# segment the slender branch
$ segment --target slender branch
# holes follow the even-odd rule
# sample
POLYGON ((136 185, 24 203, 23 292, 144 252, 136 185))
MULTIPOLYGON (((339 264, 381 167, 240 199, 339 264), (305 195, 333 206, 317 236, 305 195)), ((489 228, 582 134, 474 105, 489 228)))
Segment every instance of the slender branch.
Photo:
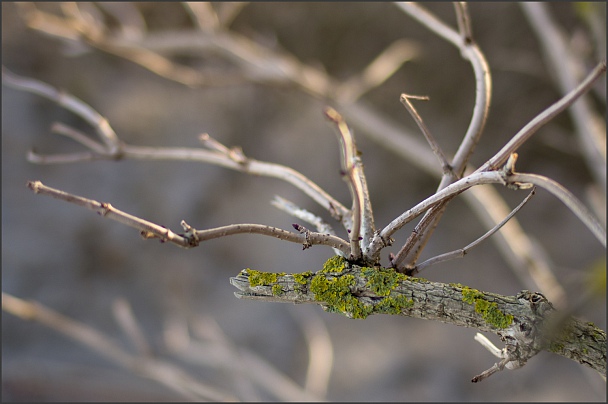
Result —
POLYGON ((470 250, 495 233, 507 223, 530 199, 535 193, 535 189, 533 189, 528 196, 499 223, 480 237, 463 248, 439 255, 429 259, 419 264, 414 268, 408 274, 414 275, 420 272, 427 267, 456 258, 463 258, 470 250))
POLYGON ((543 188, 550 192, 566 205, 587 227, 602 244, 606 248, 606 231, 601 224, 595 217, 573 194, 560 184, 553 180, 544 176, 535 174, 513 173, 510 177, 514 183, 526 183, 535 185, 543 188))
POLYGON ((451 171, 451 167, 445 155, 436 140, 411 102, 410 99, 429 100, 429 97, 416 96, 405 94, 401 94, 400 99, 401 102, 412 117, 422 132, 430 146, 433 152, 439 161, 442 167, 442 171, 446 173, 451 171))
MULTIPOLYGON (((428 28, 449 41, 459 49, 463 57, 471 63, 474 71, 476 82, 476 95, 474 108, 470 124, 450 166, 450 171, 445 170, 438 188, 439 191, 463 175, 468 160, 480 138, 488 116, 491 97, 491 79, 490 70, 484 55, 474 42, 472 36, 472 29, 466 3, 455 3, 455 7, 460 33, 458 33, 443 23, 430 13, 418 5, 411 3, 397 3, 403 10, 428 28)), ((401 250, 399 256, 400 261, 408 260, 410 265, 414 265, 437 226, 448 204, 451 199, 446 199, 441 206, 427 212, 421 221, 424 225, 418 227, 418 232, 407 241, 414 245, 404 245, 401 250)))
MULTIPOLYGON (((548 67, 556 73, 555 78, 562 94, 566 94, 576 87, 579 78, 585 70, 584 62, 574 57, 575 52, 569 46, 567 33, 563 32, 551 16, 548 4, 540 3, 530 3, 522 2, 520 6, 536 35, 542 48, 548 67)), ((592 103, 588 96, 582 96, 580 100, 570 108, 568 112, 576 129, 576 133, 586 161, 598 184, 606 191, 606 129, 605 121, 601 115, 593 110, 592 103)))
POLYGON ((53 101, 82 118, 95 128, 97 133, 106 146, 108 156, 115 158, 120 154, 120 142, 116 134, 109 124, 107 120, 84 102, 73 96, 55 88, 43 82, 37 80, 16 75, 2 65, 2 82, 12 88, 33 93, 53 101))
MULTIPOLYGON (((54 124, 53 131, 67 136, 93 151, 69 154, 41 155, 32 151, 28 155, 31 162, 46 164, 66 163, 104 159, 134 158, 138 159, 199 161, 218 165, 251 174, 277 178, 293 184, 330 212, 335 213, 338 220, 348 218, 349 210, 309 179, 294 169, 282 165, 246 158, 239 148, 227 148, 205 134, 201 135, 201 141, 213 151, 181 148, 157 148, 127 145, 120 141, 106 119, 84 102, 47 84, 34 79, 19 76, 12 73, 3 67, 2 76, 3 83, 11 87, 43 96, 55 102, 84 119, 97 130, 98 135, 105 144, 106 148, 82 134, 63 125, 54 124)), ((343 222, 346 227, 350 222, 343 222)))
POLYGON ((341 156, 342 168, 346 177, 353 202, 351 211, 352 225, 349 236, 351 244, 351 253, 355 261, 361 258, 361 245, 368 246, 375 231, 372 208, 362 164, 353 136, 341 115, 332 108, 326 108, 325 113, 328 119, 335 123, 337 127, 341 146, 341 156))
POLYGON ((555 103, 540 113, 520 130, 504 147, 482 166, 476 170, 477 172, 495 169, 505 162, 509 156, 513 153, 538 130, 557 115, 574 103, 577 99, 588 91, 594 83, 606 70, 606 62, 602 61, 597 65, 579 85, 555 103))
POLYGON ((99 202, 78 196, 43 185, 40 181, 31 181, 26 185, 35 192, 54 197, 92 210, 103 216, 139 230, 143 238, 157 238, 164 242, 170 242, 182 247, 189 248, 198 246, 200 242, 217 238, 238 234, 260 234, 308 246, 317 245, 326 245, 339 250, 344 254, 348 254, 350 250, 347 242, 338 237, 328 234, 310 232, 306 235, 293 233, 288 231, 270 226, 258 224, 237 224, 204 230, 195 230, 182 221, 182 226, 186 232, 182 235, 177 234, 166 228, 116 209, 111 204, 99 202))
POLYGON ((39 181, 28 181, 27 186, 36 193, 50 196, 92 210, 102 216, 140 230, 142 236, 146 238, 158 238, 165 242, 170 242, 179 246, 187 248, 198 245, 198 242, 193 238, 177 234, 164 227, 131 215, 114 208, 111 204, 99 202, 46 186, 39 181))
POLYGON ((350 251, 349 245, 345 240, 333 235, 314 232, 309 231, 305 234, 297 234, 278 228, 270 226, 258 224, 235 224, 206 230, 197 230, 196 235, 199 241, 203 241, 239 234, 258 234, 278 238, 285 241, 301 244, 306 248, 313 245, 325 245, 340 250, 342 253, 347 255, 350 251))

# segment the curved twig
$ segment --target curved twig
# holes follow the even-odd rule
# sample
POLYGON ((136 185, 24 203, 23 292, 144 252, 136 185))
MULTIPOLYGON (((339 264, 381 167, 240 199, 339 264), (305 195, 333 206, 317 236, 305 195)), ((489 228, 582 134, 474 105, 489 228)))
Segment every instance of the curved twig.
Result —
POLYGON ((525 183, 532 184, 545 189, 554 195, 561 201, 581 220, 600 242, 606 248, 606 231, 601 224, 587 208, 573 194, 560 184, 553 180, 544 176, 536 174, 514 173, 509 176, 512 181, 516 183, 525 183))

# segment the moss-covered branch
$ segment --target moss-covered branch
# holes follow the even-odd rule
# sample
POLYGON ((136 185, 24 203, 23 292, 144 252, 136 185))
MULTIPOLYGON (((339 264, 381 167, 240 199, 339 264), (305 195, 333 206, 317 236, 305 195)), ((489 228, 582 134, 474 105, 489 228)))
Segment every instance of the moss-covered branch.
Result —
POLYGON ((350 318, 362 319, 373 314, 396 314, 411 317, 433 320, 495 333, 505 342, 504 360, 499 367, 515 368, 523 366, 527 360, 542 350, 556 353, 588 366, 605 375, 606 371, 606 333, 593 325, 573 318, 561 323, 558 332, 545 330, 557 329, 550 320, 557 318, 557 313, 549 301, 541 294, 523 291, 516 296, 505 296, 484 292, 458 284, 446 284, 408 276, 387 268, 352 265, 342 258, 337 256, 328 259, 321 271, 297 274, 271 273, 245 269, 236 277, 230 279, 231 284, 238 288, 237 297, 279 302, 320 304, 326 311, 340 313, 350 318))

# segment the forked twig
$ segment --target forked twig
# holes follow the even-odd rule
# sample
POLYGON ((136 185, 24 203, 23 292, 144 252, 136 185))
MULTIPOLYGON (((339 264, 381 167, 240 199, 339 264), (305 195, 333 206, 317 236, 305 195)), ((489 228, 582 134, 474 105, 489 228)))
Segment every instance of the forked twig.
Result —
MULTIPOLYGON (((456 3, 455 7, 460 33, 445 24, 419 5, 412 3, 398 3, 398 6, 421 23, 456 46, 460 51, 462 56, 472 64, 476 81, 476 92, 474 109, 469 126, 450 165, 451 170, 443 170, 443 175, 437 190, 440 190, 462 176, 469 158, 480 138, 487 119, 491 98, 491 78, 489 66, 483 54, 472 38, 472 29, 467 7, 464 3, 456 3)), ((427 212, 417 227, 418 232, 412 235, 401 249, 397 257, 399 262, 408 261, 408 266, 414 265, 437 225, 451 199, 443 200, 442 205, 427 212)))
MULTIPOLYGON (((73 96, 55 88, 43 82, 34 79, 18 76, 2 66, 2 82, 13 88, 33 93, 55 102, 61 106, 81 117, 93 127, 106 147, 105 153, 110 157, 115 158, 120 154, 120 142, 116 134, 106 119, 85 103, 73 96)), ((100 148, 95 148, 97 152, 100 148)))
POLYGON ((427 267, 456 258, 462 258, 473 248, 478 245, 483 241, 491 236, 501 228, 526 204, 535 193, 535 189, 533 189, 528 196, 499 223, 480 237, 463 248, 439 255, 429 259, 419 264, 409 272, 411 275, 417 274, 427 267))
POLYGON ((371 203, 360 157, 353 137, 347 125, 341 115, 332 108, 325 108, 325 116, 332 121, 336 125, 341 147, 341 154, 342 170, 347 181, 353 202, 351 212, 352 222, 352 226, 349 232, 352 259, 356 261, 361 258, 361 245, 368 246, 372 238, 375 231, 371 203))

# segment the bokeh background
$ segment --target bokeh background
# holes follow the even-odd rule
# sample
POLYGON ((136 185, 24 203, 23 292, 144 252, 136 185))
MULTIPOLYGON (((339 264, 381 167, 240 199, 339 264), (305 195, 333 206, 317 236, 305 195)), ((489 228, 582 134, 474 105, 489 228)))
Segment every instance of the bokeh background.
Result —
MULTIPOLYGON (((605 401, 605 383, 592 371, 557 355, 541 353, 520 370, 502 372, 481 383, 472 385, 470 378, 491 366, 496 360, 474 340, 475 330, 397 316, 372 316, 362 322, 323 312, 319 306, 297 306, 237 300, 227 279, 247 267, 270 271, 300 272, 319 269, 332 251, 319 245, 305 251, 298 245, 260 236, 244 235, 209 241, 190 251, 140 238, 137 231, 61 201, 35 195, 24 186, 29 179, 100 201, 178 231, 182 218, 199 230, 234 223, 261 223, 289 229, 294 219, 269 204, 275 193, 331 220, 317 205, 292 186, 274 179, 254 177, 210 165, 184 162, 105 161, 59 165, 35 165, 25 161, 28 149, 49 153, 77 151, 80 147, 49 132, 52 122, 61 121, 93 133, 80 119, 49 101, 2 86, 2 290, 21 298, 34 300, 112 336, 126 347, 130 346, 113 317, 111 307, 116 298, 127 299, 157 355, 167 355, 162 332, 174 321, 197 317, 209 325, 214 321, 230 344, 256 354, 300 385, 304 383, 308 354, 303 327, 320 320, 333 341, 334 361, 326 399, 345 401, 605 401)), ((27 28, 13 3, 2 2, 2 64, 15 73, 45 81, 85 101, 107 118, 120 137, 129 144, 172 147, 199 147, 197 135, 206 131, 227 146, 240 145, 248 157, 293 166, 349 207, 349 191, 339 175, 339 153, 335 135, 321 113, 324 103, 290 87, 245 83, 226 87, 192 88, 164 79, 126 60, 92 49, 79 50, 27 28)), ((408 131, 416 133, 415 125, 398 100, 401 92, 430 95, 432 101, 419 105, 419 111, 447 154, 453 154, 471 116, 475 82, 470 67, 456 50, 389 3, 254 3, 244 7, 230 28, 270 47, 280 47, 342 81, 361 70, 390 43, 402 37, 418 42, 420 55, 400 68, 389 80, 363 97, 363 101, 408 131)), ((2 313, 2 393, 4 401, 170 401, 184 398, 173 391, 124 369, 54 331, 2 313)), ((471 162, 478 167, 527 122, 560 96, 536 39, 517 3, 470 3, 475 38, 486 55, 493 74, 493 102, 487 126, 471 162)), ((524 229, 543 246, 570 301, 586 291, 591 268, 603 259, 606 251, 572 213, 542 189, 518 215, 524 229)), ((363 159, 378 227, 383 225, 434 191, 438 181, 354 128, 363 159)), ((546 175, 562 183, 583 200, 593 180, 579 152, 569 117, 564 113, 536 134, 520 151, 518 170, 546 175)), ((495 293, 514 295, 524 288, 490 240, 460 259, 432 267, 421 275, 431 280, 461 283, 495 293)), ((428 257, 464 246, 482 234, 484 229, 464 201, 454 200, 423 257, 428 257)), ((191 19, 180 3, 140 3, 150 30, 192 29, 191 19)), ((229 391, 235 378, 221 365, 197 366, 174 358, 196 378, 229 391)), ((573 39, 588 30, 571 3, 550 3, 551 12, 573 39)), ((578 310, 575 314, 606 329, 605 293, 578 310)), ((450 24, 456 24, 452 4, 436 3, 425 5, 450 24)), ((513 208, 525 194, 498 189, 513 208)), ((412 230, 413 223, 397 233, 394 253, 412 230)), ((277 399, 263 390, 242 399, 277 399)), ((599 3, 594 12, 602 13, 605 28, 605 5, 599 3)), ((606 46, 582 42, 592 50, 606 46)), ((605 109, 605 98, 597 103, 605 109)))

